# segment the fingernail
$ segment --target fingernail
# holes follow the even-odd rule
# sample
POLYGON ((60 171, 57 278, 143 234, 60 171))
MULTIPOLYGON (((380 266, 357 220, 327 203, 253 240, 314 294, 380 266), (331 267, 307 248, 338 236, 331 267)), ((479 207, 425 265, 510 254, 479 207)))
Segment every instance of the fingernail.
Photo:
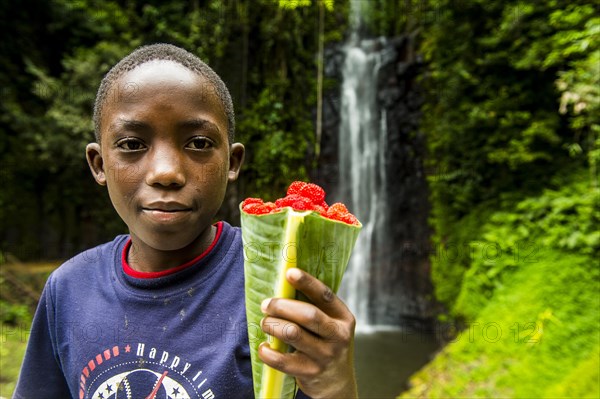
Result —
POLYGON ((287 275, 288 279, 293 279, 291 280, 297 281, 301 278, 302 274, 300 270, 297 268, 292 268, 287 271, 287 275))
POLYGON ((266 298, 266 299, 262 301, 261 306, 261 310, 263 313, 267 313, 267 309, 269 304, 271 300, 271 298, 266 298))
POLYGON ((259 352, 262 348, 266 348, 271 349, 269 343, 267 342, 263 342, 259 344, 259 352))

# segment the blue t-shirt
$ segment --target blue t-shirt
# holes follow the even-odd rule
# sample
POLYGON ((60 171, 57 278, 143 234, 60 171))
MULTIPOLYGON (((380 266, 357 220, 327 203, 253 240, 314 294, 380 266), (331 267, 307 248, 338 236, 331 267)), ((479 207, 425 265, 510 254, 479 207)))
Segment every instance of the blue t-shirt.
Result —
POLYGON ((52 273, 46 284, 34 319, 27 349, 14 397, 18 399, 64 399, 68 398, 91 399, 143 399, 150 397, 157 399, 174 399, 253 398, 251 369, 244 301, 244 279, 241 231, 221 221, 214 243, 206 252, 173 273, 155 278, 141 278, 127 272, 126 247, 130 241, 127 235, 119 236, 113 241, 79 254, 52 273))

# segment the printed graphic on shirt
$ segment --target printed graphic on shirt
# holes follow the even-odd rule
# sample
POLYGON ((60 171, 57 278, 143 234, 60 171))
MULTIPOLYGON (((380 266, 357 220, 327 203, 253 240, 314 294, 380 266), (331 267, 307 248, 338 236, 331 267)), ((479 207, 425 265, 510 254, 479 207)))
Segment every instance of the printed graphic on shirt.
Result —
POLYGON ((103 351, 88 361, 81 371, 79 399, 215 399, 216 395, 210 387, 205 371, 193 364, 185 361, 181 357, 155 347, 149 347, 143 342, 136 345, 114 346, 103 351))

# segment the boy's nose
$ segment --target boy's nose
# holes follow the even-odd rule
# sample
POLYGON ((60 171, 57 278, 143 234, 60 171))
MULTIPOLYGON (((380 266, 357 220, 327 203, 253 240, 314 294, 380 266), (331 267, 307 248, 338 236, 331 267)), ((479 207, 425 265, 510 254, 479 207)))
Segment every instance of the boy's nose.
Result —
POLYGON ((180 155, 175 152, 177 151, 161 150, 156 150, 154 153, 152 158, 149 163, 148 170, 146 174, 146 184, 153 186, 158 185, 166 187, 176 187, 185 185, 186 180, 180 155))

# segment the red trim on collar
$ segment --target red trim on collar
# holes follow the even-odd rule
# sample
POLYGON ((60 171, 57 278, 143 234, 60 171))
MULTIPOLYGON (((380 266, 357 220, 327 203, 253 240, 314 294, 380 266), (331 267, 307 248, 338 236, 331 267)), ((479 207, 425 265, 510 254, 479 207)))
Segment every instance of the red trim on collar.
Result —
POLYGON ((131 238, 129 238, 124 247, 122 253, 122 263, 123 271, 128 275, 135 278, 144 278, 142 279, 157 278, 167 276, 173 274, 189 267, 196 263, 204 257, 209 254, 219 240, 223 227, 223 223, 219 221, 216 225, 217 229, 214 240, 208 248, 204 252, 193 259, 181 265, 158 272, 143 272, 135 270, 127 263, 127 256, 131 243, 131 238))

